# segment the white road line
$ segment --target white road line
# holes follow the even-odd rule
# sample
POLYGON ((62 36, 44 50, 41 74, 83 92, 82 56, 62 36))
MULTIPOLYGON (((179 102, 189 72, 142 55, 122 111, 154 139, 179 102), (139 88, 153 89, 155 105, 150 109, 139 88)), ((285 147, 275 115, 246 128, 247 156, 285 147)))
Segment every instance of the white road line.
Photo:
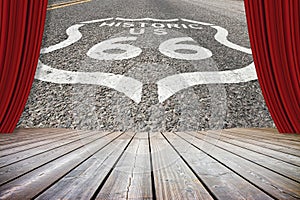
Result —
POLYGON ((176 22, 180 20, 178 19, 162 19, 146 18, 133 19, 129 18, 116 18, 116 20, 123 21, 146 21, 161 22, 176 22))
POLYGON ((230 48, 243 52, 248 54, 252 54, 252 52, 250 48, 246 48, 228 41, 227 37, 228 35, 228 31, 225 29, 219 26, 212 26, 213 29, 214 27, 217 31, 217 32, 214 37, 215 37, 216 40, 222 44, 230 48))
POLYGON ((80 27, 84 26, 84 24, 77 24, 70 27, 66 30, 66 34, 68 35, 68 38, 65 40, 55 45, 49 46, 51 47, 41 49, 40 53, 42 53, 43 54, 52 52, 56 50, 64 48, 76 42, 81 39, 82 35, 79 30, 80 27))
POLYGON ((107 19, 102 19, 92 20, 83 22, 79 22, 82 24, 86 24, 95 23, 107 21, 115 19, 113 18, 105 18, 107 19))
POLYGON ((186 19, 182 18, 181 19, 181 20, 187 22, 192 23, 199 24, 207 26, 211 26, 214 25, 209 23, 203 22, 202 22, 191 20, 186 19))
POLYGON ((40 53, 43 54, 52 52, 56 50, 64 48, 80 40, 82 36, 81 31, 80 33, 79 28, 85 25, 85 24, 101 22, 109 20, 111 20, 114 18, 108 18, 104 19, 94 20, 82 22, 80 24, 76 24, 70 27, 66 30, 66 34, 68 35, 68 38, 65 40, 55 45, 49 46, 51 47, 41 49, 40 53))
POLYGON ((252 81, 257 79, 254 63, 252 63, 246 67, 240 69, 224 71, 201 72, 185 73, 178 74, 166 77, 162 79, 157 82, 158 88, 158 94, 159 102, 163 102, 176 93, 181 90, 188 88, 192 86, 206 84, 217 84, 232 83, 236 83, 252 81))
POLYGON ((60 84, 88 84, 105 86, 111 88, 115 90, 123 93, 138 104, 141 100, 142 88, 143 84, 139 81, 132 78, 121 75, 116 75, 111 73, 91 72, 78 72, 62 70, 51 67, 46 65, 39 61, 37 71, 35 78, 42 81, 60 84))
POLYGON ((51 10, 55 9, 62 8, 74 5, 85 3, 92 1, 93 0, 81 0, 77 1, 73 1, 65 2, 57 4, 53 4, 47 7, 47 10, 51 10))

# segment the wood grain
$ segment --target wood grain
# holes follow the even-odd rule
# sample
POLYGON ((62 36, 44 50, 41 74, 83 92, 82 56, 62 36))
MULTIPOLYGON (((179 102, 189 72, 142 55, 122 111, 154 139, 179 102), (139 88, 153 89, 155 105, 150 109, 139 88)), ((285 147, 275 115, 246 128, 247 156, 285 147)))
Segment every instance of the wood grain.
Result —
POLYGON ((151 136, 150 139, 153 162, 153 169, 155 184, 156 191, 156 195, 157 199, 213 199, 210 193, 206 189, 196 176, 191 170, 184 162, 177 153, 164 138, 160 133, 156 133, 151 136))
POLYGON ((181 132, 147 133, 80 131, 61 129, 18 129, 12 134, 0 135, 0 199, 104 199, 206 199, 243 199, 247 200, 292 199, 300 199, 300 135, 280 134, 274 129, 237 129, 215 130, 203 132, 181 132))

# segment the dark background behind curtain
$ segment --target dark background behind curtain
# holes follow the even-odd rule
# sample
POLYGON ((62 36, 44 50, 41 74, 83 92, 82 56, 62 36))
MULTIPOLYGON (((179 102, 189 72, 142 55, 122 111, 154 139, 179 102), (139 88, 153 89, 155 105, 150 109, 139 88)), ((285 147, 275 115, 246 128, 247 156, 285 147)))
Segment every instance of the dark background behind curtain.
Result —
POLYGON ((47 0, 0 0, 0 81, 0 132, 5 133, 12 132, 14 129, 22 113, 28 97, 33 81, 41 46, 46 13, 47 5, 47 0))
POLYGON ((300 0, 245 0, 245 5, 250 39, 252 51, 258 77, 262 92, 271 115, 278 130, 283 133, 300 133, 300 122, 299 97, 300 95, 299 80, 300 46, 300 13, 300 0))

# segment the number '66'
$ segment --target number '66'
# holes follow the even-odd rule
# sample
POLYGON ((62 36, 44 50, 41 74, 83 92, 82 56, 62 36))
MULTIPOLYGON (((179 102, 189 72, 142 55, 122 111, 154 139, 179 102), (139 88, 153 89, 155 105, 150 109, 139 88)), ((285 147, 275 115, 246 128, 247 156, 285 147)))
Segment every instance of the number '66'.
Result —
MULTIPOLYGON (((138 56, 142 53, 142 49, 138 47, 128 44, 124 44, 124 42, 129 41, 133 41, 137 40, 137 37, 119 37, 103 41, 93 46, 87 53, 89 57, 100 60, 120 60, 133 58, 138 56)), ((206 48, 193 44, 183 44, 183 42, 189 42, 193 41, 195 42, 192 38, 188 37, 180 37, 178 38, 173 38, 163 42, 159 46, 159 50, 162 54, 171 58, 187 60, 199 60, 208 58, 212 56, 212 52, 206 48), (182 53, 183 51, 189 53, 182 53)))

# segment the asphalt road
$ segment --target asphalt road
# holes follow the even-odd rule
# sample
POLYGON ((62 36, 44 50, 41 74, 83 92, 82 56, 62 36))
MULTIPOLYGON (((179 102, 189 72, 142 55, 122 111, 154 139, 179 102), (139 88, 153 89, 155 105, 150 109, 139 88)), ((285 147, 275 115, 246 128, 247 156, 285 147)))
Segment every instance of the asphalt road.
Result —
POLYGON ((19 127, 57 127, 99 130, 165 131, 205 130, 238 127, 274 127, 273 122, 265 105, 258 82, 253 71, 252 59, 243 4, 241 0, 98 0, 74 1, 50 0, 45 29, 40 61, 29 99, 19 123, 19 127))

